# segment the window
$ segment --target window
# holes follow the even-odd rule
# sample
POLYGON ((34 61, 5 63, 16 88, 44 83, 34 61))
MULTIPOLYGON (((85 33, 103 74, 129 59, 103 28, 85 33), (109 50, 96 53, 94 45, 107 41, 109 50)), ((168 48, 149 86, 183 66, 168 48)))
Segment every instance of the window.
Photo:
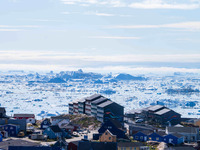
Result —
POLYGON ((109 137, 109 140, 111 140, 111 137, 109 137))
POLYGON ((159 140, 159 137, 157 137, 156 140, 159 140))
POLYGON ((138 139, 138 136, 135 136, 135 139, 138 139))
POLYGON ((106 135, 108 135, 107 131, 105 134, 106 135))
POLYGON ((149 136, 149 140, 152 140, 151 136, 150 138, 149 136))
POLYGON ((143 139, 143 136, 140 136, 140 139, 143 139))

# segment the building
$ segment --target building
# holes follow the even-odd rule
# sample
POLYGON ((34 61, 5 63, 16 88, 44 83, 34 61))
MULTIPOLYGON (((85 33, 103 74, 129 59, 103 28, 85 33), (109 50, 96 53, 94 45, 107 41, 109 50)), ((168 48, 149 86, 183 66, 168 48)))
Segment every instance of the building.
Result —
POLYGON ((3 140, 3 136, 0 132, 0 142, 4 141, 3 140))
POLYGON ((26 119, 27 124, 28 123, 30 123, 34 124, 36 122, 35 117, 35 115, 33 114, 14 114, 13 118, 16 119, 20 119, 18 120, 22 119, 26 119))
POLYGON ((117 140, 116 135, 113 135, 108 129, 100 136, 99 141, 102 142, 116 142, 117 140))
POLYGON ((68 145, 68 150, 77 150, 78 149, 78 145, 79 141, 72 141, 74 142, 69 142, 68 145))
POLYGON ((69 116, 64 114, 62 115, 56 116, 52 116, 50 119, 51 125, 58 125, 58 123, 64 120, 68 122, 70 122, 69 116))
POLYGON ((183 136, 184 136, 184 141, 187 142, 195 142, 199 140, 199 128, 197 127, 166 127, 166 134, 175 134, 177 133, 183 136))
POLYGON ((138 141, 145 142, 149 140, 148 137, 149 135, 153 133, 154 132, 148 131, 140 131, 138 132, 133 135, 133 139, 138 141))
POLYGON ((69 103, 69 114, 75 114, 73 115, 80 114, 85 114, 87 115, 96 117, 100 122, 103 122, 110 118, 116 118, 122 122, 123 122, 124 111, 124 107, 106 98, 99 94, 94 94, 94 95, 78 100, 75 101, 71 103, 69 103))
POLYGON ((133 135, 133 139, 139 141, 144 142, 148 141, 152 141, 163 142, 168 144, 177 145, 182 144, 184 141, 184 136, 180 134, 176 133, 172 134, 167 134, 166 136, 166 133, 162 132, 156 132, 142 131, 141 133, 141 131, 133 135))
POLYGON ((67 105, 69 106, 69 114, 71 114, 72 116, 73 112, 73 102, 71 102, 67 105))
POLYGON ((6 113, 6 111, 4 107, 0 107, 0 118, 7 118, 6 113))
POLYGON ((155 141, 160 142, 164 141, 164 136, 166 135, 165 132, 154 132, 149 135, 148 136, 148 140, 151 141, 155 141))
POLYGON ((19 125, 19 131, 24 131, 22 132, 26 133, 27 126, 26 119, 0 119, 0 125, 5 125, 10 124, 19 125))
POLYGON ((85 102, 86 102, 85 98, 83 98, 79 100, 78 103, 78 113, 81 114, 85 114, 85 102))
POLYGON ((178 145, 184 143, 184 136, 180 134, 176 133, 172 134, 169 134, 165 136, 164 137, 164 142, 169 144, 178 145))
POLYGON ((118 120, 114 119, 111 119, 103 123, 99 130, 98 129, 99 134, 103 134, 104 133, 108 130, 113 134, 111 135, 116 135, 117 138, 122 138, 122 139, 126 138, 126 130, 118 120))
POLYGON ((164 125, 175 125, 180 123, 181 121, 181 115, 170 109, 165 108, 161 110, 154 113, 153 118, 154 121, 159 124, 164 125))
POLYGON ((50 119, 47 118, 43 120, 40 125, 40 129, 45 129, 51 125, 50 119))
POLYGON ((66 139, 62 138, 60 139, 52 146, 57 148, 58 147, 62 149, 63 150, 68 150, 68 143, 64 140, 66 139))
POLYGON ((151 133, 157 130, 157 128, 150 126, 144 126, 137 124, 130 124, 129 127, 129 135, 133 135, 139 132, 151 133))
POLYGON ((115 142, 96 142, 84 141, 80 141, 78 145, 78 150, 117 150, 117 143, 115 142))
POLYGON ((7 132, 9 137, 16 137, 18 134, 20 130, 20 126, 19 125, 11 124, 6 124, 4 125, 0 125, 1 128, 7 132))
MULTIPOLYGON (((141 146, 142 147, 144 148, 145 145, 143 143, 137 142, 119 142, 118 145, 118 150, 141 150, 141 146)), ((145 150, 150 150, 148 149, 147 149, 145 150)))
POLYGON ((160 105, 154 105, 143 109, 137 110, 134 111, 134 110, 131 111, 126 114, 127 117, 130 117, 141 118, 148 122, 164 126, 175 125, 180 123, 181 121, 181 115, 178 113, 164 106, 160 105))
POLYGON ((120 120, 118 121, 123 122, 124 111, 124 107, 112 101, 107 101, 103 103, 102 103, 99 105, 97 105, 97 120, 101 122, 104 122, 110 119, 110 118, 114 118, 120 120))
POLYGON ((52 126, 50 126, 44 130, 43 134, 47 136, 47 138, 51 139, 55 139, 60 138, 63 136, 63 131, 58 127, 60 126, 54 125, 52 126))
POLYGON ((91 108, 91 103, 95 100, 101 97, 103 97, 99 94, 95 94, 91 96, 86 98, 85 107, 85 113, 88 115, 92 115, 91 108))
POLYGON ((104 97, 100 97, 100 98, 96 100, 91 103, 91 112, 92 116, 98 117, 97 116, 97 106, 101 104, 102 103, 103 103, 107 101, 109 101, 109 99, 104 97))

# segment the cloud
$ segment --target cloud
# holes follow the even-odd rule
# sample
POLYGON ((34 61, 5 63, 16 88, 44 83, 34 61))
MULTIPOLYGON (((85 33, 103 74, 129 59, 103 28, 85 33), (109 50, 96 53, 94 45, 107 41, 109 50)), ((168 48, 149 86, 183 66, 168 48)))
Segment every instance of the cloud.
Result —
POLYGON ((139 37, 130 37, 116 36, 94 36, 92 37, 88 37, 90 38, 103 39, 120 39, 118 40, 122 39, 120 40, 129 39, 135 39, 133 40, 142 39, 139 37))
POLYGON ((114 14, 106 13, 92 12, 87 12, 83 14, 90 15, 103 16, 109 17, 114 16, 116 16, 114 14))
POLYGON ((11 32, 23 31, 25 30, 17 29, 1 29, 0 27, 0 32, 4 31, 3 32, 5 31, 8 32, 6 31, 11 32))
POLYGON ((138 9, 185 9, 183 10, 192 9, 196 9, 200 8, 199 0, 191 0, 187 2, 184 2, 180 3, 180 1, 176 0, 172 1, 168 0, 136 0, 135 2, 124 0, 62 0, 60 1, 64 4, 73 5, 77 4, 83 6, 89 6, 93 5, 113 7, 126 7, 138 9))
POLYGON ((170 24, 154 25, 121 25, 106 27, 109 28, 114 28, 129 29, 138 29, 153 28, 169 28, 184 29, 190 31, 200 31, 200 22, 196 21, 198 22, 188 22, 174 23, 170 24))
POLYGON ((87 12, 83 12, 85 13, 79 12, 61 12, 61 14, 69 15, 72 14, 76 14, 91 15, 99 16, 110 17, 116 16, 123 17, 130 17, 131 15, 116 14, 107 13, 103 12, 93 11, 89 11, 87 12))
POLYGON ((110 56, 106 55, 90 55, 82 53, 68 53, 64 52, 44 51, 0 51, 0 63, 4 62, 5 61, 23 61, 26 63, 33 61, 41 61, 45 62, 45 61, 57 63, 57 62, 61 62, 66 63, 66 60, 74 60, 74 61, 78 60, 86 62, 179 62, 183 63, 186 62, 199 63, 200 61, 200 54, 181 54, 161 55, 156 55, 150 54, 152 55, 143 54, 139 54, 133 55, 135 54, 125 55, 114 55, 110 56))
POLYGON ((4 25, 0 25, 0 28, 39 28, 41 26, 33 25, 22 25, 16 26, 4 25))
POLYGON ((41 26, 31 25, 26 25, 16 26, 4 25, 0 25, 0 32, 3 31, 15 32, 20 31, 27 31, 27 28, 38 28, 41 26))
POLYGON ((162 0, 143 0, 145 1, 132 3, 128 6, 132 8, 147 9, 196 9, 200 7, 200 4, 198 3, 192 3, 186 4, 182 3, 182 4, 177 2, 177 1, 170 2, 168 1, 169 2, 162 0))

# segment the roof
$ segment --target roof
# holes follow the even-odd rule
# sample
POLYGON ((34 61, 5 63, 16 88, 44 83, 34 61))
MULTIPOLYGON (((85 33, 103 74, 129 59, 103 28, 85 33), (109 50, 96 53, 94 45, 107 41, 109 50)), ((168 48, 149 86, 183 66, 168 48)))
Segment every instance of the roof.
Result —
POLYGON ((58 125, 52 125, 54 126, 49 126, 54 133, 62 132, 62 131, 59 127, 58 125))
POLYGON ((197 134, 198 132, 198 128, 194 127, 167 127, 168 132, 171 133, 192 133, 197 134))
POLYGON ((87 100, 84 98, 80 98, 82 99, 78 100, 78 102, 83 103, 87 100))
POLYGON ((171 111, 172 111, 172 110, 165 108, 163 109, 162 109, 159 111, 155 112, 155 114, 160 115, 166 114, 167 113, 171 111))
POLYGON ((14 117, 30 117, 31 118, 36 116, 33 114, 14 114, 13 118, 14 117))
POLYGON ((102 108, 107 106, 115 102, 110 101, 106 101, 106 102, 99 104, 98 107, 102 107, 102 108))
POLYGON ((139 142, 119 142, 118 145, 118 147, 136 147, 145 146, 143 143, 139 142))
POLYGON ((184 137, 184 136, 178 133, 172 133, 174 134, 170 134, 178 138, 184 137))
POLYGON ((20 127, 20 125, 16 124, 3 124, 5 125, 0 125, 1 126, 7 126, 7 125, 11 126, 15 126, 20 127))
POLYGON ((119 129, 119 128, 123 129, 123 128, 122 124, 118 121, 119 120, 113 119, 108 120, 115 126, 119 129))
POLYGON ((153 131, 149 130, 146 130, 142 131, 138 131, 146 135, 149 135, 153 133, 153 131))
POLYGON ((108 129, 103 133, 108 132, 111 136, 115 136, 117 135, 113 135, 108 129))
POLYGON ((143 108, 139 109, 134 109, 130 110, 125 114, 133 114, 137 113, 141 113, 147 108, 143 108))
POLYGON ((99 104, 106 101, 107 99, 108 101, 108 98, 102 97, 99 98, 92 102, 92 104, 99 104))
POLYGON ((91 101, 96 99, 102 96, 100 95, 102 94, 94 94, 94 95, 88 97, 85 99, 91 101))
POLYGON ((63 115, 55 116, 50 117, 53 119, 69 119, 69 118, 68 114, 61 114, 63 115))
POLYGON ((157 111, 157 110, 165 107, 161 105, 153 105, 155 106, 150 106, 148 109, 148 110, 153 111, 157 111))
POLYGON ((159 132, 154 132, 161 136, 165 136, 167 134, 163 131, 157 131, 159 132))
POLYGON ((84 141, 80 141, 79 144, 79 148, 77 149, 82 150, 88 150, 92 149, 99 150, 116 150, 117 148, 117 143, 115 142, 94 142, 84 141))
POLYGON ((62 138, 62 139, 57 141, 53 146, 54 147, 64 147, 68 145, 69 144, 65 141, 66 140, 62 138))
POLYGON ((4 107, 0 107, 0 113, 4 113, 5 112, 5 108, 4 107))

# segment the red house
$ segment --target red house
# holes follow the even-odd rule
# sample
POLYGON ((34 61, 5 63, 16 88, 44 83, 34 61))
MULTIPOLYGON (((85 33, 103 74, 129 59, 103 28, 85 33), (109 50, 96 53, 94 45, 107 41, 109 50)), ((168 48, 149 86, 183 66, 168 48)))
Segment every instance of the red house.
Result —
POLYGON ((26 119, 26 122, 29 123, 35 123, 35 115, 33 114, 14 114, 13 118, 16 119, 26 119))
POLYGON ((78 141, 75 141, 68 143, 68 150, 77 150, 78 148, 78 141))

